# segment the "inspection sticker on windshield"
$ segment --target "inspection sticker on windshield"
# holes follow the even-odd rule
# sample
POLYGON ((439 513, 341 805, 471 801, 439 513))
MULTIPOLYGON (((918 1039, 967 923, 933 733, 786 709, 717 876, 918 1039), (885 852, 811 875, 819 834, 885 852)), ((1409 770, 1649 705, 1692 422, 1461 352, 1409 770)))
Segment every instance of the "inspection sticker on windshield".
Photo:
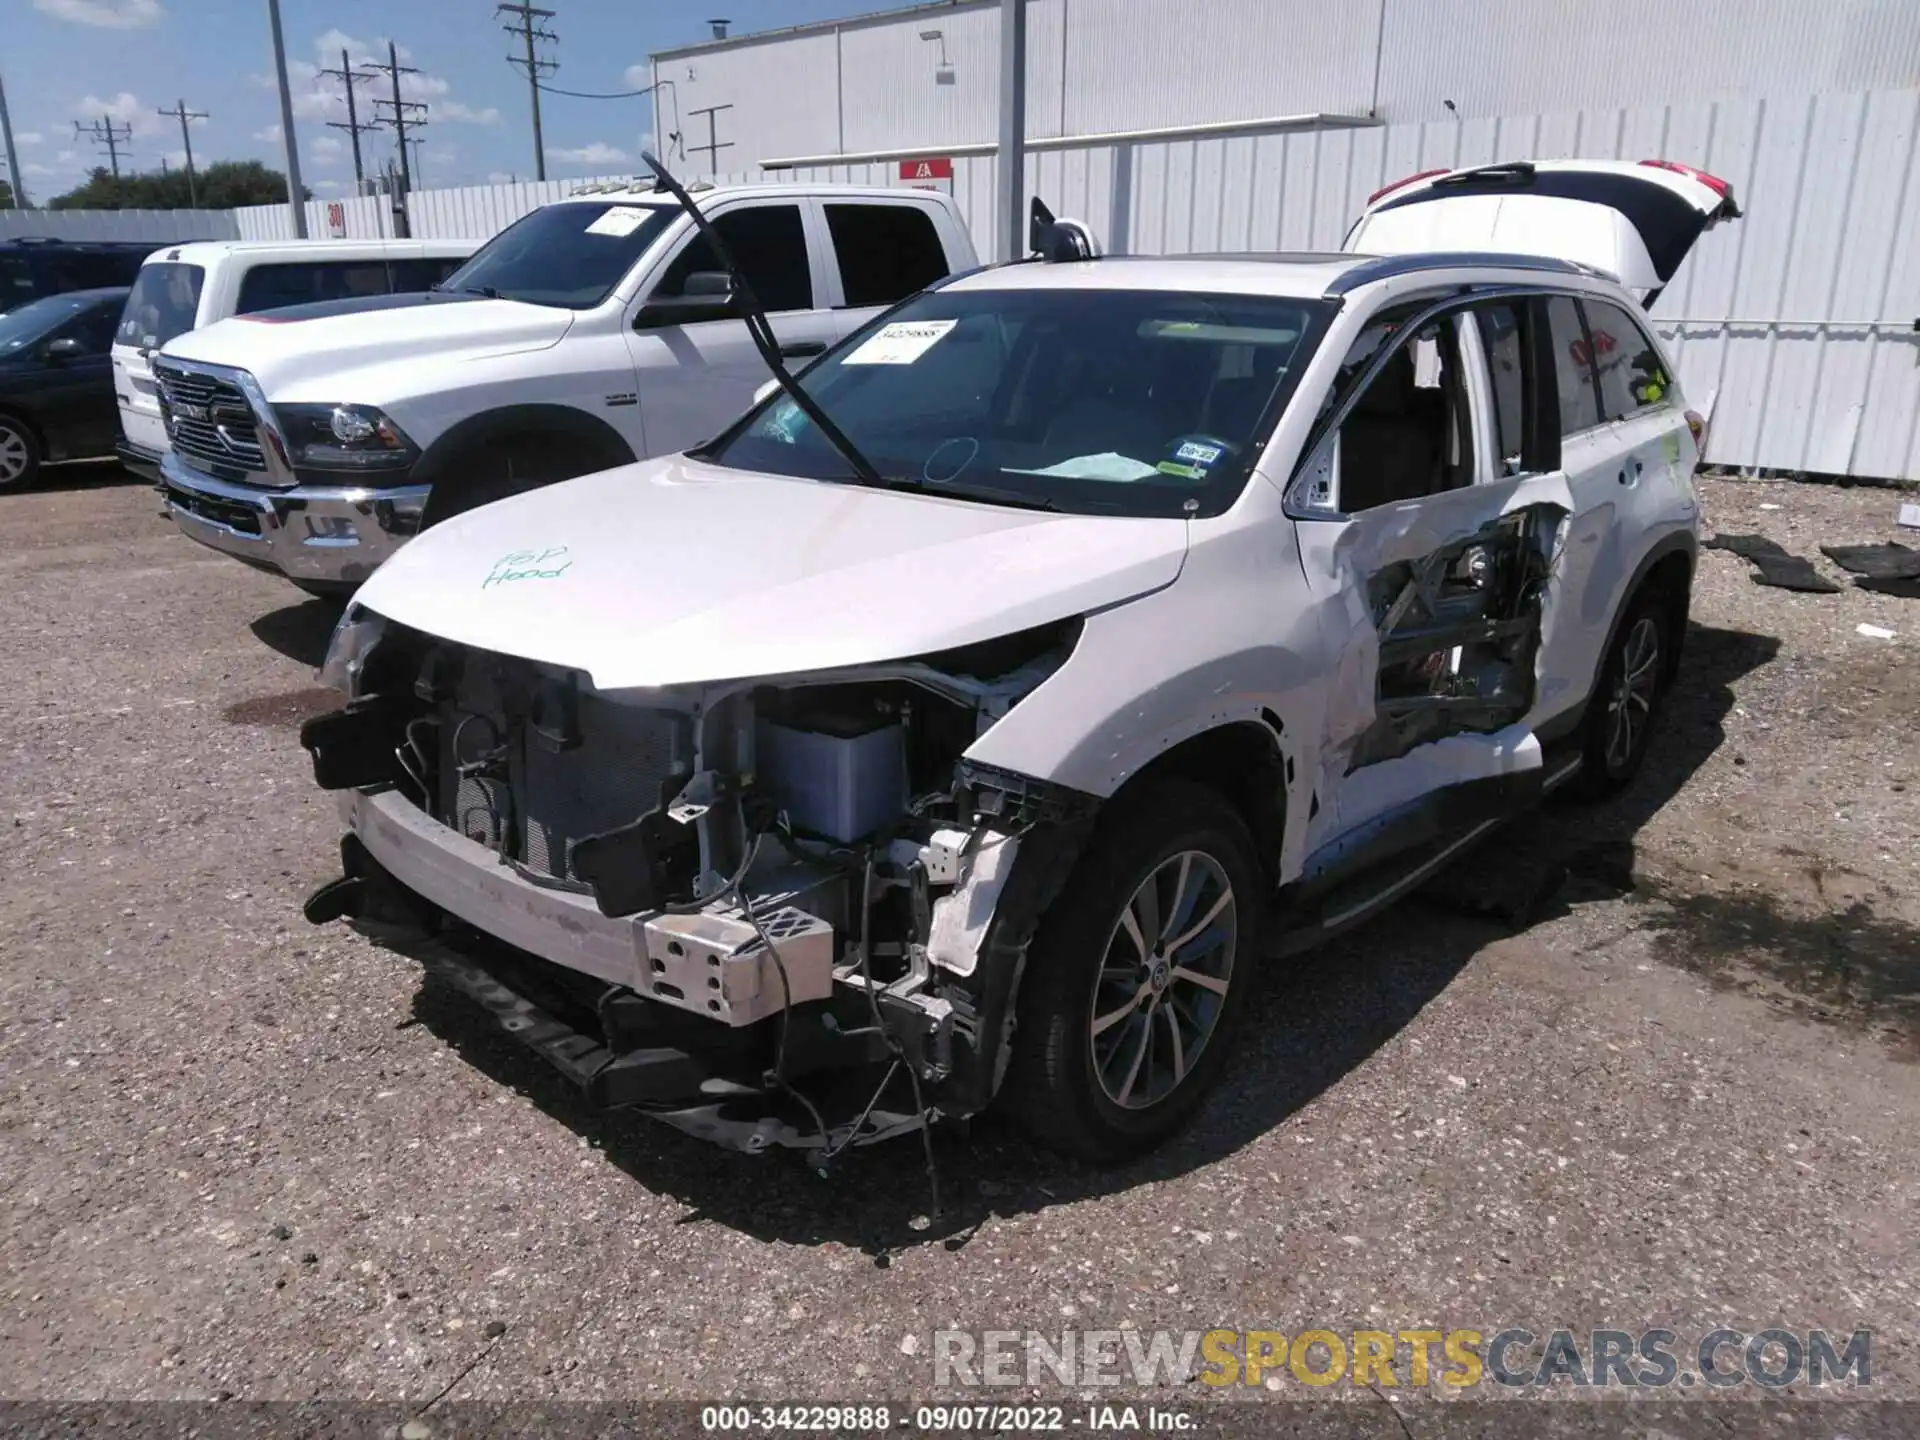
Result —
POLYGON ((616 238, 630 236, 646 220, 646 211, 640 208, 628 207, 614 207, 607 210, 587 226, 584 233, 611 236, 616 238))
POLYGON ((912 364, 933 345, 955 328, 958 320, 946 320, 889 323, 843 358, 842 363, 848 365, 874 364, 901 365, 912 364))

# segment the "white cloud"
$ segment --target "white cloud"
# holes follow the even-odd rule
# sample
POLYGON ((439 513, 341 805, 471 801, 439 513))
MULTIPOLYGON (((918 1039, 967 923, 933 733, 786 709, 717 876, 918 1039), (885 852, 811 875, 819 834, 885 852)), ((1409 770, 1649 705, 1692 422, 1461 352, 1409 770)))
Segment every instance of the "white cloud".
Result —
POLYGON ((93 27, 119 29, 139 28, 159 23, 166 13, 158 0, 34 0, 35 9, 59 19, 93 27))
POLYGON ((486 183, 496 185, 514 183, 519 178, 513 172, 503 171, 489 171, 486 177, 486 183))
POLYGON ((547 159, 565 164, 592 166, 602 166, 627 162, 630 158, 627 152, 603 142, 596 141, 585 146, 573 148, 550 148, 547 152, 547 159))
POLYGON ((348 188, 347 182, 340 180, 314 179, 305 181, 308 187, 317 193, 324 194, 340 193, 348 188))
POLYGON ((338 163, 346 148, 344 142, 332 135, 321 135, 313 140, 309 147, 309 157, 315 163, 322 166, 330 166, 338 163))
POLYGON ((63 164, 70 164, 78 158, 77 152, 70 149, 63 149, 57 153, 55 157, 56 163, 63 164))
POLYGON ((502 118, 499 110, 492 106, 476 109, 457 101, 444 101, 432 107, 431 118, 439 120, 459 121, 483 125, 498 124, 502 118))
POLYGON ((73 107, 72 116, 86 126, 109 120, 117 126, 128 126, 135 141, 163 131, 166 123, 158 114, 156 108, 143 102, 131 92, 121 91, 107 100, 90 93, 73 107))
POLYGON ((187 153, 182 149, 165 152, 161 158, 168 167, 176 169, 184 168, 187 161, 187 153))
POLYGON ((634 64, 626 68, 623 75, 624 82, 631 88, 641 88, 652 84, 652 70, 649 64, 634 64))
POLYGON ((283 141, 283 134, 281 126, 276 123, 253 132, 252 138, 259 142, 277 144, 283 141))
POLYGON ((41 145, 45 138, 41 133, 33 131, 21 131, 16 136, 16 142, 23 147, 41 145))
POLYGON ((34 162, 29 162, 22 165, 23 173, 28 176, 45 177, 63 173, 61 170, 34 162))

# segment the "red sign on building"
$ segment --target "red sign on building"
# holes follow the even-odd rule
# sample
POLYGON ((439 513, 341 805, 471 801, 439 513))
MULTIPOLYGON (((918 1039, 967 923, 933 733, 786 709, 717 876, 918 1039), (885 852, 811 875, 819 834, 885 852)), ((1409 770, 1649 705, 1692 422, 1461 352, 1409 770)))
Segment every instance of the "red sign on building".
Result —
POLYGON ((951 158, 942 156, 903 160, 899 162, 899 179, 910 182, 924 182, 940 180, 952 181, 953 177, 953 164, 951 158))

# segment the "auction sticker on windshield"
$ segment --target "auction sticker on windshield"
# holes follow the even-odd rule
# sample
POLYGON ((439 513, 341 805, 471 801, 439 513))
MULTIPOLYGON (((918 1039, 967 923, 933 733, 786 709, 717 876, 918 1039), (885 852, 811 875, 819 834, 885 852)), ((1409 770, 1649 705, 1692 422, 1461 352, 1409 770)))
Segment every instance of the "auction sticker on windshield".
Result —
POLYGON ((889 323, 843 358, 842 363, 848 365, 873 364, 910 365, 957 325, 957 319, 889 323))
POLYGON ((585 233, 619 238, 630 235, 646 220, 646 210, 629 207, 614 207, 607 210, 585 228, 585 233))

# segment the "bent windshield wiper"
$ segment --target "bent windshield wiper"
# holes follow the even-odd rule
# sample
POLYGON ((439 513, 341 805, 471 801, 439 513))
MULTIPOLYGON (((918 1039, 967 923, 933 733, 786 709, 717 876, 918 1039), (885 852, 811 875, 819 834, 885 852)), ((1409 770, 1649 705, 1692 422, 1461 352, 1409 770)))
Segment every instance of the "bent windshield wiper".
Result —
POLYGON ((734 298, 741 307, 748 334, 780 387, 846 461, 861 484, 885 487, 886 483, 872 464, 810 395, 803 390, 785 366, 772 328, 750 285, 717 229, 706 219, 693 199, 652 153, 643 151, 642 158, 655 174, 659 187, 671 194, 692 221, 732 281, 734 298))

